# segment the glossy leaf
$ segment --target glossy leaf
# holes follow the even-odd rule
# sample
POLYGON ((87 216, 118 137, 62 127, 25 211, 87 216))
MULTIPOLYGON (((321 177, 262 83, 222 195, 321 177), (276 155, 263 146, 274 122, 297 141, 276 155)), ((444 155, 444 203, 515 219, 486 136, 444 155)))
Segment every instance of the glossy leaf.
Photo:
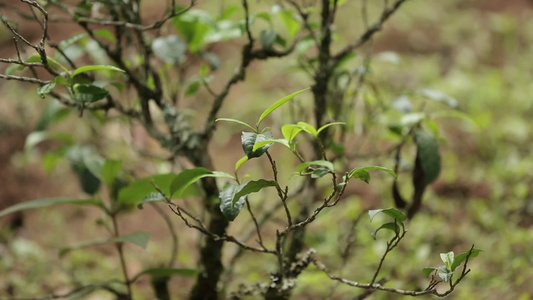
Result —
POLYGON ((86 84, 78 84, 74 86, 74 92, 75 100, 79 102, 85 103, 89 103, 93 102, 98 101, 106 97, 110 93, 104 89, 94 85, 86 84))
POLYGON ((222 213, 229 221, 233 221, 238 215, 244 206, 247 200, 247 196, 240 197, 234 204, 233 201, 236 193, 240 191, 240 186, 236 185, 228 185, 219 193, 220 205, 220 209, 222 213))
POLYGON ((406 217, 404 213, 399 210, 395 208, 387 208, 389 209, 384 209, 370 210, 368 211, 370 219, 371 222, 375 216, 379 213, 383 213, 402 223, 406 221, 406 217))
POLYGON ((300 90, 280 99, 273 104, 264 111, 261 115, 257 123, 257 127, 258 129, 261 123, 268 115, 281 106, 292 99, 299 94, 309 89, 310 88, 305 88, 307 89, 300 90))
POLYGON ((117 67, 109 65, 88 65, 78 68, 72 72, 72 77, 73 77, 82 73, 92 71, 113 71, 120 72, 124 73, 125 71, 117 67))
POLYGON ((239 186, 238 190, 234 195, 234 196, 232 200, 233 205, 242 197, 257 192, 266 187, 279 187, 278 183, 276 181, 272 181, 261 179, 254 181, 250 181, 239 186))
POLYGON ((99 200, 91 199, 82 200, 78 199, 66 198, 49 198, 45 199, 42 199, 23 202, 9 207, 1 211, 0 212, 0 217, 14 212, 26 210, 46 207, 54 205, 66 204, 83 205, 92 205, 100 207, 103 207, 103 203, 99 200))
POLYGON ((415 132, 415 140, 417 147, 417 159, 419 159, 421 167, 424 173, 425 177, 425 183, 429 184, 436 180, 440 172, 441 168, 441 160, 438 143, 434 137, 428 132, 422 129, 417 129, 415 132))
POLYGON ((248 159, 259 157, 263 155, 267 151, 270 146, 270 143, 265 144, 254 148, 254 144, 273 139, 272 132, 267 132, 259 134, 252 132, 242 132, 241 139, 242 146, 245 154, 247 155, 248 159))

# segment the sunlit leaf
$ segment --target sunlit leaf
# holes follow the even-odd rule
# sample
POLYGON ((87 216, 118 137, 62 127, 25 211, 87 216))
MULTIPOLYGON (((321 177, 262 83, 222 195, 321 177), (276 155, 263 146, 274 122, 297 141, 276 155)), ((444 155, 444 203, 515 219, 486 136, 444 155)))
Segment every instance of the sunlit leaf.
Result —
POLYGON ((309 89, 310 88, 307 88, 293 93, 277 101, 265 110, 261 115, 257 123, 257 128, 259 128, 259 126, 264 119, 271 113, 278 108, 299 94, 309 89))
POLYGON ((121 69, 114 66, 108 65, 87 65, 79 68, 73 71, 72 76, 73 77, 79 74, 90 71, 113 71, 120 72, 124 73, 125 71, 121 69))

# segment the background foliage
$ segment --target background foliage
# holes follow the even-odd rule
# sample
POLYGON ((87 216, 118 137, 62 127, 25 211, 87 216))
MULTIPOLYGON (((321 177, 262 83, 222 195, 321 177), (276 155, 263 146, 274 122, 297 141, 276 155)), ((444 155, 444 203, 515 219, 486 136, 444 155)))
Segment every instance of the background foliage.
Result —
MULTIPOLYGON (((533 263, 533 198, 533 158, 531 151, 533 107, 531 78, 533 70, 533 11, 529 1, 432 1, 410 0, 374 39, 372 65, 362 97, 366 106, 365 115, 356 115, 349 125, 362 137, 345 147, 345 153, 354 153, 361 165, 393 165, 392 155, 379 155, 393 138, 387 129, 392 120, 400 120, 401 114, 383 108, 402 104, 401 95, 409 95, 416 108, 423 100, 423 95, 412 94, 423 88, 441 91, 457 100, 460 114, 444 108, 442 103, 427 102, 435 112, 442 158, 442 170, 439 178, 427 191, 421 211, 408 225, 409 233, 384 266, 383 274, 394 274, 393 287, 414 288, 427 280, 421 274, 421 268, 440 264, 436 254, 453 250, 459 254, 474 245, 486 251, 470 265, 473 270, 449 298, 456 299, 528 299, 532 297, 533 263)), ((107 157, 123 160, 121 164, 141 175, 170 172, 173 165, 166 160, 167 153, 141 130, 126 123, 104 123, 98 113, 85 113, 82 122, 75 112, 68 113, 52 102, 39 99, 27 85, 0 82, 0 155, 0 178, 4 183, 0 193, 0 209, 21 200, 61 195, 83 195, 68 163, 96 149, 107 157), (53 139, 34 147, 41 137, 28 135, 37 128, 47 128, 53 139), (70 148, 66 154, 59 147, 75 140, 85 146, 70 148)), ((102 229, 93 221, 101 216, 97 209, 55 208, 25 212, 24 225, 14 233, 2 224, 0 239, 0 274, 9 274, 0 278, 0 298, 12 290, 23 296, 41 295, 62 283, 96 281, 117 276, 118 263, 109 247, 101 246, 73 251, 63 257, 58 257, 58 248, 97 237, 102 229)), ((353 222, 364 209, 393 206, 389 178, 377 173, 369 186, 362 183, 347 191, 342 211, 326 211, 308 230, 306 240, 329 266, 344 266, 344 275, 353 274, 353 280, 367 280, 386 245, 373 241, 369 233, 375 230, 375 223, 353 222), (348 240, 353 241, 352 258, 344 262, 339 254, 348 240), (349 229, 358 227, 353 237, 349 229)), ((219 115, 241 119, 252 125, 271 102, 310 84, 304 73, 294 71, 294 57, 254 63, 244 83, 233 89, 219 115)), ((123 216, 122 223, 127 232, 144 231, 152 233, 147 249, 127 245, 129 266, 133 272, 168 261, 171 241, 161 219, 153 209, 146 209, 123 216)), ((218 158, 215 162, 216 169, 230 173, 241 155, 239 125, 219 124, 211 150, 218 158)), ((200 127, 208 92, 201 88, 202 69, 196 74, 180 74, 189 78, 185 92, 192 100, 179 104, 200 127)), ((229 290, 241 283, 265 280, 269 276, 263 271, 276 262, 245 255, 234 272, 229 290)), ((332 284, 321 271, 314 269, 302 274, 294 294, 296 299, 330 295, 332 284)), ((180 250, 176 257, 180 266, 193 269, 198 258, 194 250, 200 236, 173 219, 179 235, 180 250)), ((220 43, 209 49, 219 56, 217 74, 231 74, 239 61, 234 52, 241 47, 233 43, 220 43)), ((359 1, 348 1, 338 15, 338 30, 345 39, 358 35, 351 13, 359 9, 359 1)), ((304 114, 311 102, 304 95, 273 115, 271 126, 304 114)), ((185 297, 193 280, 186 277, 174 277, 170 288, 177 297, 185 297)), ((140 284, 134 286, 140 300, 153 298, 148 278, 140 278, 140 284)), ((282 163, 290 157, 280 146, 273 151, 280 159, 280 176, 288 177, 293 170, 282 163)), ((166 53, 163 45, 156 53, 171 63, 180 56, 180 51, 166 53)), ((257 164, 244 170, 253 176, 268 171, 268 166, 257 164)), ((353 294, 353 289, 339 285, 334 294, 341 299, 353 294)), ((183 32, 192 53, 200 48, 199 41, 183 32)), ((58 34, 66 38, 78 32, 70 28, 56 28, 58 34)), ((249 225, 250 219, 236 220, 230 231, 249 225)), ((197 8, 215 13, 220 8, 200 2, 197 8)), ((3 45, 11 45, 10 35, 3 28, 0 37, 3 45)), ((253 1, 254 9, 269 9, 266 3, 253 1)), ((406 194, 412 193, 406 179, 400 190, 406 194)), ((374 299, 392 299, 393 295, 376 293, 374 299)), ((1 46, 2 57, 12 56, 7 47, 1 46)), ((213 86, 221 85, 220 75, 212 79, 213 86)), ((278 28, 285 34, 291 35, 290 26, 278 28)), ((232 251, 226 251, 225 261, 231 259, 232 251)), ((260 42, 269 43, 269 36, 263 36, 260 42)), ((161 44, 177 42, 166 38, 161 44)), ((371 15, 379 11, 371 5, 371 15)), ((94 294, 95 299, 109 294, 94 294)), ((229 27, 226 36, 233 36, 229 27)), ((406 151, 413 153, 413 144, 406 151)))

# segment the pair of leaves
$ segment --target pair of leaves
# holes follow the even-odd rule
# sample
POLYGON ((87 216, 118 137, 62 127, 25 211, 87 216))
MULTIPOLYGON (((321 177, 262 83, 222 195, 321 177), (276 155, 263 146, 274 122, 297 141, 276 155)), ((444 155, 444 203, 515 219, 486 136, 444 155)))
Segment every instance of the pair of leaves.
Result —
POLYGON ((452 251, 445 253, 440 253, 441 260, 443 261, 444 265, 438 267, 434 267, 424 268, 423 271, 424 275, 427 277, 436 270, 439 277, 443 279, 446 282, 450 281, 453 276, 456 269, 468 258, 473 258, 478 256, 483 250, 475 248, 473 248, 470 250, 460 254, 456 257, 454 257, 454 252, 452 251))
POLYGON ((220 203, 220 209, 223 214, 229 221, 233 221, 238 215, 246 203, 249 194, 258 192, 264 188, 269 187, 275 187, 279 188, 278 182, 261 179, 260 180, 252 181, 239 185, 228 185, 221 191, 219 195, 220 203))

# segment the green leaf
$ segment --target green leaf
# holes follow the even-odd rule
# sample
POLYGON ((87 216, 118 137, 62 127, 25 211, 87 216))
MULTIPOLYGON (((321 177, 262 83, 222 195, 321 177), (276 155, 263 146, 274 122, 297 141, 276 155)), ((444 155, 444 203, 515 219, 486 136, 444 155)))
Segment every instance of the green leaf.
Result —
POLYGON ((268 139, 270 140, 266 140, 259 142, 257 142, 252 149, 254 151, 258 150, 258 149, 267 145, 270 145, 274 143, 278 143, 283 145, 292 150, 291 145, 290 146, 286 139, 268 139))
MULTIPOLYGON (((176 174, 160 174, 141 179, 136 181, 124 188, 119 191, 118 200, 121 203, 126 204, 131 204, 141 202, 147 195, 156 191, 154 187, 151 182, 152 180, 165 194, 170 195, 170 186, 172 182, 176 177, 176 174)), ((193 194, 197 194, 194 190, 192 191, 188 190, 193 194)))
POLYGON ((164 201, 165 199, 163 195, 161 193, 157 192, 152 192, 145 196, 144 198, 137 206, 138 209, 143 209, 143 205, 147 203, 160 201, 164 201))
POLYGON ((378 166, 370 166, 368 167, 356 168, 352 170, 348 173, 348 178, 354 178, 359 179, 367 183, 369 183, 370 179, 370 175, 368 171, 366 170, 372 170, 374 169, 384 171, 390 174, 395 178, 397 177, 397 176, 393 170, 386 168, 378 166))
POLYGON ((149 268, 151 269, 146 269, 141 272, 137 277, 138 278, 143 275, 147 274, 152 276, 152 278, 157 278, 175 276, 179 276, 192 277, 196 276, 199 272, 198 270, 193 269, 189 269, 167 268, 149 268))
POLYGON ((56 85, 56 84, 55 80, 37 88, 37 93, 40 97, 44 99, 46 94, 50 93, 56 85))
POLYGON ((297 125, 305 127, 303 129, 303 130, 311 134, 316 138, 318 135, 318 133, 316 129, 311 125, 305 122, 298 122, 297 125))
POLYGON ((304 129, 304 127, 299 125, 289 124, 282 126, 281 130, 284 137, 289 143, 290 144, 297 134, 304 129))
POLYGON ((200 86, 200 81, 196 80, 193 80, 188 86, 185 92, 185 96, 188 97, 194 96, 197 92, 200 86))
POLYGON ((269 49, 271 48, 278 35, 277 31, 275 30, 262 30, 260 36, 260 41, 264 48, 269 49))
POLYGON ((436 180, 440 172, 441 168, 441 159, 438 144, 436 140, 432 134, 422 129, 417 129, 414 136, 415 142, 417 146, 417 157, 420 161, 421 167, 424 173, 426 181, 426 184, 429 184, 436 180))
POLYGON ((282 10, 284 11, 280 11, 279 15, 286 28, 288 33, 291 38, 294 38, 298 32, 300 28, 300 23, 296 20, 292 11, 288 10, 282 10))
POLYGON ((281 106, 299 94, 309 89, 310 88, 307 88, 293 93, 277 101, 269 107, 262 113, 256 126, 258 128, 261 123, 268 115, 281 106))
POLYGON ((112 32, 106 29, 97 29, 99 30, 94 30, 93 33, 95 36, 103 38, 113 43, 116 43, 116 39, 112 32))
POLYGON ((266 152, 270 146, 269 144, 263 145, 254 149, 254 144, 267 140, 271 140, 273 137, 271 132, 267 132, 259 134, 252 132, 242 132, 241 139, 242 146, 245 154, 247 155, 248 159, 250 159, 262 156, 266 152))
POLYGON ((329 123, 324 125, 317 130, 317 132, 316 136, 318 136, 320 133, 321 132, 327 128, 334 125, 344 125, 347 123, 343 122, 331 122, 333 123, 329 123))
POLYGON ((105 184, 109 187, 111 187, 116 176, 120 170, 121 168, 121 161, 117 160, 106 160, 102 168, 102 178, 105 184))
POLYGON ((455 252, 451 251, 447 253, 441 253, 440 256, 445 265, 448 270, 452 270, 452 268, 451 268, 454 261, 454 253, 455 252))
POLYGON ((220 205, 220 209, 222 213, 229 221, 233 221, 238 215, 244 206, 247 200, 247 196, 240 197, 234 204, 233 201, 236 193, 240 191, 240 186, 236 185, 228 185, 219 193, 220 205))
POLYGON ((170 64, 177 64, 186 52, 187 46, 183 40, 179 36, 175 35, 171 35, 166 37, 161 37, 154 39, 152 45, 152 49, 155 55, 164 61, 170 64))
POLYGON ((427 268, 423 268, 423 270, 422 270, 425 276, 426 277, 427 277, 436 270, 439 268, 429 267, 425 267, 427 268))
POLYGON ((87 167, 83 167, 78 173, 81 186, 82 190, 86 193, 90 195, 95 195, 99 190, 100 186, 100 182, 99 178, 94 175, 87 167))
POLYGON ((475 248, 473 248, 470 252, 470 250, 460 254, 456 257, 450 269, 451 271, 455 271, 456 268, 464 261, 465 261, 468 256, 469 253, 471 252, 469 259, 478 256, 480 252, 484 251, 483 250, 475 248))
POLYGON ((254 181, 250 181, 244 184, 240 185, 232 200, 233 205, 242 197, 249 195, 249 194, 257 192, 266 187, 279 187, 278 183, 275 181, 263 180, 265 179, 261 179, 254 181))
POLYGON ((380 231, 382 229, 387 229, 392 231, 396 234, 398 234, 400 232, 400 228, 399 227, 396 223, 392 222, 383 224, 377 229, 371 233, 372 238, 375 240, 376 240, 376 236, 379 230, 380 231))
POLYGON ((89 103, 93 102, 98 101, 106 97, 110 93, 104 89, 94 85, 86 84, 78 84, 74 86, 74 92, 75 100, 79 102, 85 103, 89 103))
POLYGON ((69 252, 73 250, 79 249, 91 246, 98 245, 114 243, 121 243, 126 242, 134 244, 142 248, 146 248, 150 235, 150 233, 146 232, 136 232, 131 234, 118 237, 106 240, 86 241, 72 246, 66 247, 60 250, 60 256, 63 256, 69 252))
POLYGON ((240 168, 244 162, 248 161, 248 157, 246 156, 245 156, 240 159, 239 159, 235 165, 235 167, 234 171, 237 176, 237 173, 240 168))
POLYGON ((445 272, 439 272, 438 274, 441 279, 445 282, 449 282, 453 276, 454 274, 455 273, 448 270, 445 272))
POLYGON ((44 131, 37 131, 30 133, 26 138, 24 148, 26 150, 32 149, 34 147, 38 144, 48 139, 50 137, 49 136, 48 132, 44 131))
POLYGON ((94 205, 99 207, 103 207, 103 203, 99 200, 91 199, 82 200, 69 198, 48 198, 46 199, 42 199, 23 202, 9 207, 1 211, 0 212, 0 217, 14 212, 31 209, 46 207, 53 205, 65 204, 86 205, 94 205))
POLYGON ((311 178, 317 179, 322 177, 331 172, 326 168, 316 168, 311 174, 311 178))
POLYGON ((389 208, 387 209, 386 209, 369 210, 368 214, 369 212, 370 221, 372 221, 375 216, 379 213, 383 213, 402 223, 406 221, 406 217, 404 213, 403 213, 399 210, 395 208, 389 208))
POLYGON ((302 172, 306 170, 308 167, 313 165, 320 166, 327 168, 329 171, 334 172, 334 168, 333 164, 329 161, 323 160, 318 160, 314 161, 311 161, 302 163, 297 166, 297 171, 301 174, 299 175, 303 175, 302 172))
POLYGON ((88 65, 78 68, 72 72, 72 77, 73 77, 82 73, 90 71, 115 71, 124 73, 125 71, 121 69, 114 66, 108 65, 88 65))
POLYGON ((251 129, 255 132, 257 130, 250 125, 242 121, 234 119, 228 118, 219 118, 215 120, 215 122, 222 121, 232 122, 235 123, 243 125, 251 129))
POLYGON ((367 183, 367 185, 370 181, 370 173, 366 170, 358 170, 354 172, 351 172, 349 177, 352 177, 358 179, 367 183))
POLYGON ((176 196, 178 198, 183 196, 183 192, 190 186, 197 181, 203 178, 210 177, 224 177, 233 179, 234 177, 232 175, 222 172, 213 172, 208 170, 204 168, 194 168, 185 170, 176 176, 172 182, 170 186, 170 197, 176 196))

